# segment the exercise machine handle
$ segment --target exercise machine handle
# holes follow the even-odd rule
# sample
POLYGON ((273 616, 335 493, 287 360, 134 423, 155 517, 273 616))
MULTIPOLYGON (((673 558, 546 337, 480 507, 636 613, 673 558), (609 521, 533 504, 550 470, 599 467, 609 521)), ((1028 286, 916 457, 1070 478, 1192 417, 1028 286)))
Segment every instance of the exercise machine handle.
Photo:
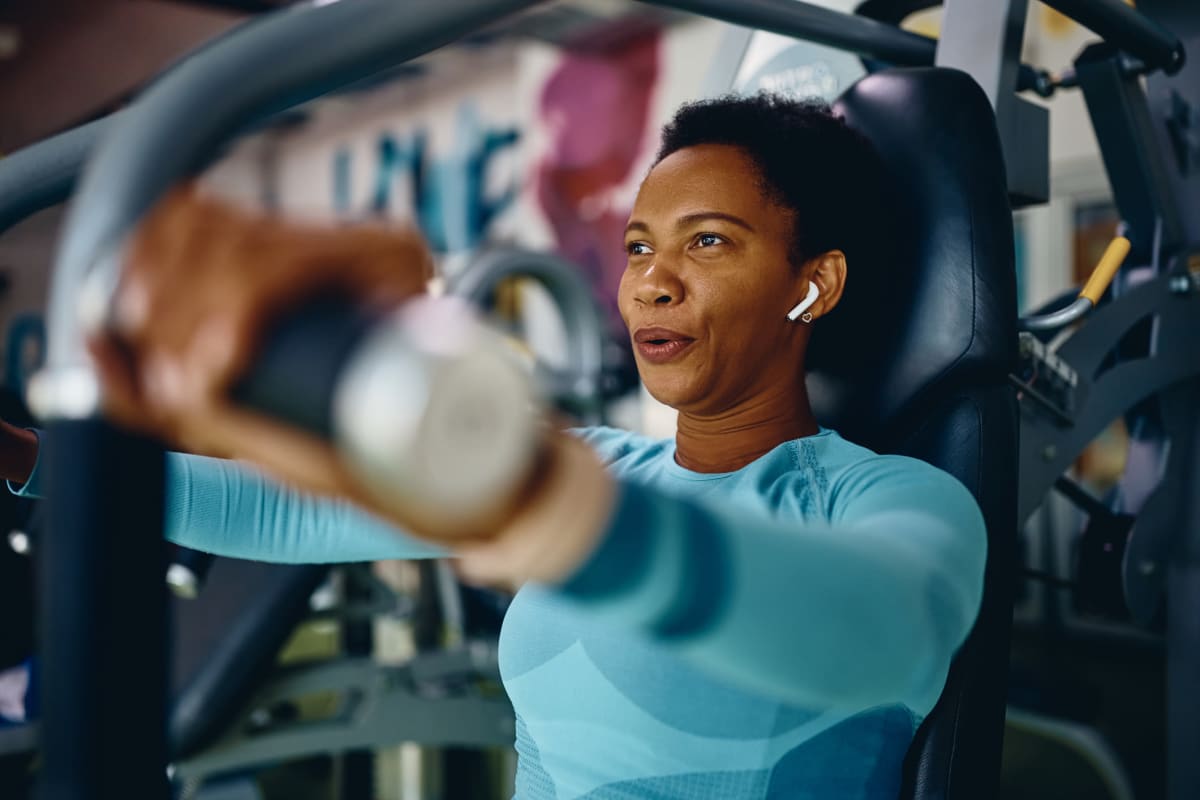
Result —
POLYGON ((1099 303, 1101 297, 1107 289, 1119 268, 1123 264, 1131 249, 1131 243, 1129 239, 1119 235, 1111 241, 1080 293, 1078 297, 1088 299, 1093 306, 1099 303))
POLYGON ((1020 329, 1028 331, 1053 331, 1079 320, 1095 307, 1111 283, 1116 273, 1130 252, 1131 246, 1130 240, 1123 236, 1117 236, 1110 243, 1074 302, 1064 308, 1050 313, 1023 318, 1019 322, 1020 329))
POLYGON ((338 380, 353 351, 381 315, 365 313, 348 303, 322 298, 305 304, 273 325, 261 348, 253 371, 231 391, 232 398, 242 405, 265 413, 323 438, 333 435, 333 400, 338 380))
POLYGON ((539 452, 539 404, 529 375, 498 334, 486 327, 464 300, 453 297, 435 298, 421 295, 390 314, 368 314, 338 298, 315 301, 279 321, 269 331, 252 369, 231 391, 236 401, 329 440, 382 508, 467 526, 496 512, 525 484, 539 452))

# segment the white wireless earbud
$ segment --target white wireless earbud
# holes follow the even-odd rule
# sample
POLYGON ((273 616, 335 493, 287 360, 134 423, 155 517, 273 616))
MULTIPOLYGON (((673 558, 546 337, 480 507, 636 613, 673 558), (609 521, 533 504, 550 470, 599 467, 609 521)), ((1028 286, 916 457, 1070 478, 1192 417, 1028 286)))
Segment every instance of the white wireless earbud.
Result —
POLYGON ((819 296, 819 290, 815 281, 810 281, 808 291, 805 298, 790 311, 787 315, 789 320, 794 321, 799 318, 806 323, 811 321, 812 317, 811 313, 808 313, 808 309, 815 303, 819 296))

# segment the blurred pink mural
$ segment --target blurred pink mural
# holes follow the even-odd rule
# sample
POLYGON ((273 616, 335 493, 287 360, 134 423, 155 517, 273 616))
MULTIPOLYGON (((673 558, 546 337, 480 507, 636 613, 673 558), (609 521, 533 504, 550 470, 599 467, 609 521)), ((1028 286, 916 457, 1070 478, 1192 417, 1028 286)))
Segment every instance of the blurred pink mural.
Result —
POLYGON ((657 145, 657 132, 649 130, 652 97, 660 74, 660 35, 651 32, 626 41, 623 45, 597 52, 566 53, 543 87, 539 104, 540 123, 547 130, 548 144, 535 167, 537 202, 555 233, 560 253, 584 269, 615 326, 618 322, 616 303, 617 285, 626 262, 622 235, 631 209, 627 181, 647 149, 657 145))

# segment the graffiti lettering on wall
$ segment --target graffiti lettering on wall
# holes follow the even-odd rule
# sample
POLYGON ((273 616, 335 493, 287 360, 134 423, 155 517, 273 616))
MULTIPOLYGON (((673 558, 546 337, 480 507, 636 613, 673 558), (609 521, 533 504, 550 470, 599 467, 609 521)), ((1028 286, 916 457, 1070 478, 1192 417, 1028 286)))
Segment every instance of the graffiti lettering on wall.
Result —
MULTIPOLYGON (((512 127, 494 128, 484 121, 475 106, 469 100, 458 108, 453 145, 443 157, 435 155, 429 143, 429 133, 424 127, 401 133, 386 130, 377 137, 374 149, 375 163, 367 211, 372 215, 385 216, 399 208, 412 214, 433 249, 440 253, 460 252, 477 246, 484 240, 491 222, 514 201, 519 191, 515 181, 497 194, 488 194, 487 179, 490 167, 498 154, 518 143, 520 132, 512 127), (406 189, 406 197, 397 195, 406 189)), ((365 210, 353 208, 353 150, 344 146, 335 151, 333 163, 333 206, 338 215, 349 216, 365 210)))
MULTIPOLYGON (((456 109, 452 134, 441 141, 442 131, 418 120, 377 134, 368 148, 347 143, 336 149, 332 163, 332 207, 340 217, 408 217, 416 220, 433 248, 440 254, 466 252, 486 242, 498 216, 512 207, 522 189, 529 191, 518 213, 536 214, 534 229, 551 231, 558 253, 582 269, 613 320, 617 324, 616 291, 625 263, 623 233, 638 179, 656 145, 652 100, 662 73, 661 34, 652 31, 603 50, 564 51, 547 72, 528 115, 519 123, 498 123, 484 116, 479 98, 464 98, 456 109), (497 186, 501 159, 519 158, 523 165, 515 174, 532 176, 523 188, 518 178, 497 186), (542 135, 530 138, 530 150, 515 150, 528 128, 542 135), (541 142, 533 153, 532 140, 541 142), (361 159, 370 160, 366 171, 361 159)), ((512 231, 519 243, 522 230, 512 231)))

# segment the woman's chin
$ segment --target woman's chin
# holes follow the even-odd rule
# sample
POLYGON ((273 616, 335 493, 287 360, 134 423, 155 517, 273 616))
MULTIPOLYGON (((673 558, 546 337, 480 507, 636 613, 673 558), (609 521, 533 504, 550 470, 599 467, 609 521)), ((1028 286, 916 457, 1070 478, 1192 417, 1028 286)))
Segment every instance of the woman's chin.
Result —
POLYGON ((695 404, 702 394, 691 382, 656 379, 647 380, 647 376, 643 373, 642 377, 643 383, 648 393, 658 402, 675 409, 679 410, 695 404))

